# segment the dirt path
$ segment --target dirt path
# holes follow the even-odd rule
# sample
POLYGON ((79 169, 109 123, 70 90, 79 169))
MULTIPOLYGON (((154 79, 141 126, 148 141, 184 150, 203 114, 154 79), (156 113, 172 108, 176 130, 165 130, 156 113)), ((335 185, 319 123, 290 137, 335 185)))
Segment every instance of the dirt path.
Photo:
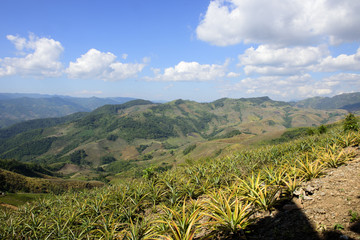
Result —
MULTIPOLYGON (((303 184, 299 199, 295 199, 284 205, 269 217, 259 220, 257 224, 252 227, 253 232, 248 235, 247 239, 299 239, 303 240, 312 239, 318 240, 329 239, 360 239, 360 155, 359 153, 355 159, 338 168, 327 170, 326 175, 303 184), (350 210, 353 215, 350 215, 350 210)), ((360 148, 356 149, 360 153, 360 148)))

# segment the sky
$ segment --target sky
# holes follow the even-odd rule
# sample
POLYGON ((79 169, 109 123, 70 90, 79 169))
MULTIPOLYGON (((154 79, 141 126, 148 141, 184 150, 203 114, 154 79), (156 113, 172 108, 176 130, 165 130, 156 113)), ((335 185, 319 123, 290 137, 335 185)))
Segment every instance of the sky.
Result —
POLYGON ((346 0, 152 0, 0 0, 0 93, 35 93, 65 95, 80 97, 125 97, 169 101, 177 99, 185 99, 203 102, 213 101, 223 97, 234 98, 268 96, 272 99, 286 101, 298 100, 316 96, 333 96, 343 93, 360 92, 360 1, 346 0))

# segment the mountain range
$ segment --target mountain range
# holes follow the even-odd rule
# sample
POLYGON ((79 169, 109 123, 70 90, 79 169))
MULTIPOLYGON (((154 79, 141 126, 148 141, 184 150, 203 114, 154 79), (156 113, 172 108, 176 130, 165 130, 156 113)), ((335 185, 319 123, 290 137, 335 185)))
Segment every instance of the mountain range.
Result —
POLYGON ((360 93, 356 92, 354 93, 346 93, 338 95, 331 97, 316 97, 310 98, 296 102, 294 106, 301 107, 319 109, 344 109, 352 112, 360 110, 360 93))
POLYGON ((0 129, 16 123, 28 120, 43 118, 60 117, 79 112, 89 112, 97 108, 106 104, 120 104, 135 99, 133 98, 124 98, 120 97, 116 98, 98 98, 94 97, 88 98, 80 98, 65 96, 54 95, 32 94, 10 93, 0 93, 0 129))
MULTIPOLYGON (((1 113, 0 118, 0 128, 4 128, 16 123, 28 120, 44 118, 52 118, 65 116, 77 112, 90 112, 97 108, 107 104, 120 104, 136 99, 134 98, 121 97, 105 98, 99 98, 95 97, 85 98, 81 98, 57 95, 36 94, 24 93, 0 93, 0 109, 1 113)), ((344 109, 353 112, 360 111, 360 93, 347 93, 331 97, 318 97, 310 98, 296 102, 290 103, 294 106, 302 108, 327 109, 344 109)))
POLYGON ((99 171, 117 173, 132 169, 141 169, 151 166, 157 166, 165 169, 172 166, 174 162, 182 162, 189 158, 212 157, 234 148, 246 147, 248 143, 281 135, 286 129, 294 127, 313 127, 337 121, 343 118, 347 114, 346 110, 338 109, 326 110, 300 107, 288 102, 274 101, 267 97, 257 98, 221 99, 208 103, 200 103, 181 99, 161 104, 145 100, 134 100, 121 104, 108 104, 100 107, 90 112, 77 113, 63 117, 32 120, 19 123, 6 128, 0 129, 0 158, 44 164, 56 171, 60 171, 80 180, 92 180, 99 176, 99 171))

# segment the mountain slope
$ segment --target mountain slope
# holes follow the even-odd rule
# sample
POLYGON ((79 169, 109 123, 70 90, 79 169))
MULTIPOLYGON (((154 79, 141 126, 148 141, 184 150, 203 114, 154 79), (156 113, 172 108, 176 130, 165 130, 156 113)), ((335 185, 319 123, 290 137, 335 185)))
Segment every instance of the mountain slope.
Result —
POLYGON ((242 144, 253 141, 277 136, 290 127, 316 126, 340 120, 347 112, 343 110, 326 110, 304 109, 291 106, 289 103, 274 101, 266 97, 246 99, 220 99, 211 103, 199 103, 192 101, 177 100, 164 104, 157 104, 144 100, 136 100, 118 105, 105 105, 84 116, 68 121, 42 128, 29 128, 29 131, 17 132, 0 132, 0 157, 16 159, 20 161, 34 161, 40 163, 54 164, 58 162, 92 166, 94 170, 99 167, 110 172, 119 172, 119 169, 128 169, 153 165, 160 165, 166 168, 174 161, 181 162, 189 158, 196 158, 217 155, 231 147, 238 148, 242 144))
POLYGON ((106 104, 119 104, 135 99, 131 98, 98 98, 94 97, 90 98, 79 98, 63 96, 40 95, 32 94, 0 94, 0 109, 1 113, 0 118, 0 129, 11 125, 15 123, 27 120, 43 118, 59 117, 71 114, 77 112, 89 112, 97 108, 106 104))
POLYGON ((332 97, 316 97, 303 100, 296 103, 295 106, 300 107, 308 108, 323 109, 343 109, 351 111, 359 111, 360 109, 360 92, 355 92, 357 93, 346 93, 332 97))

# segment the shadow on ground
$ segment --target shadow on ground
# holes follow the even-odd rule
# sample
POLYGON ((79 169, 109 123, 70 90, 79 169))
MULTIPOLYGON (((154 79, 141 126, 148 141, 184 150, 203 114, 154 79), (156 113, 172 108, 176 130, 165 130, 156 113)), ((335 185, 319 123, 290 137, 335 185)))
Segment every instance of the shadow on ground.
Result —
MULTIPOLYGON (((340 230, 322 229, 322 226, 314 226, 305 214, 302 209, 296 208, 294 201, 289 201, 282 204, 274 213, 267 217, 259 219, 257 222, 249 226, 249 231, 246 235, 246 240, 255 240, 259 239, 274 240, 333 240, 346 239, 350 240, 355 239, 342 234, 340 230), (284 205, 290 206, 290 209, 284 210, 284 205)), ((353 224, 350 230, 356 233, 360 233, 360 221, 353 224)))

